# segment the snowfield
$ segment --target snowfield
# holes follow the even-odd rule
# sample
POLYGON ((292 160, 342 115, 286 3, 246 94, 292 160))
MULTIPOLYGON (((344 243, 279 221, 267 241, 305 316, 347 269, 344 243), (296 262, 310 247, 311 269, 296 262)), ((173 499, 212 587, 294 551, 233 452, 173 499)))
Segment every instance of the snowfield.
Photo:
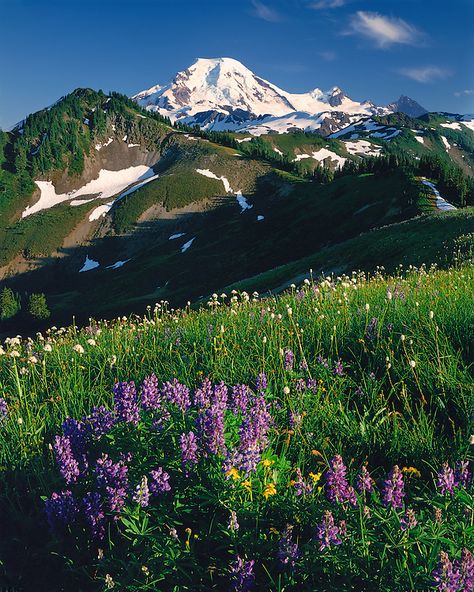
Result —
POLYGON ((113 143, 113 138, 109 138, 107 142, 103 143, 104 144, 99 143, 95 145, 95 149, 98 151, 99 151, 104 147, 108 146, 112 141, 113 143))
POLYGON ((434 184, 423 178, 422 183, 430 188, 433 192, 436 198, 436 208, 440 210, 447 211, 456 210, 457 208, 453 205, 442 198, 438 190, 434 184))
POLYGON ((130 258, 126 260, 120 260, 113 264, 106 267, 106 269, 116 269, 121 267, 125 264, 131 260, 130 258))
POLYGON ((461 131, 459 130, 463 130, 458 122, 453 122, 449 123, 441 123, 440 126, 446 128, 461 131))
POLYGON ((99 219, 105 216, 111 208, 113 204, 113 202, 109 202, 109 203, 99 206, 94 209, 89 216, 89 221, 94 221, 99 219))
POLYGON ((424 138, 421 136, 419 136, 415 135, 415 139, 420 143, 423 145, 424 145, 424 138))
MULTIPOLYGON (((69 193, 57 194, 54 186, 51 181, 35 181, 41 193, 40 198, 34 205, 26 207, 22 214, 22 219, 39 211, 50 208, 65 201, 72 200, 82 196, 96 195, 95 199, 106 199, 112 197, 138 181, 152 180, 151 177, 158 177, 154 173, 153 169, 144 165, 140 165, 116 171, 100 169, 98 178, 91 181, 82 187, 69 193)), ((75 205, 82 205, 76 201, 75 205)))
POLYGON ((183 253, 189 249, 196 237, 193 237, 193 238, 186 242, 181 248, 181 252, 183 253))
POLYGON ((177 233, 172 235, 171 235, 168 240, 174 240, 181 237, 185 235, 187 233, 177 233))
POLYGON ((449 142, 445 136, 441 136, 441 139, 447 151, 451 148, 451 146, 449 142))
POLYGON ((213 173, 208 169, 196 169, 196 172, 204 176, 218 180, 223 181, 224 188, 227 193, 234 193, 239 204, 241 208, 241 213, 247 209, 251 209, 253 206, 248 203, 247 199, 243 196, 241 191, 234 191, 231 186, 227 178, 223 176, 220 177, 213 173))
POLYGON ((82 268, 79 271, 79 273, 86 272, 96 268, 100 266, 98 262, 91 259, 86 254, 86 258, 82 268))
POLYGON ((303 159, 310 158, 317 160, 319 162, 321 162, 328 158, 332 160, 337 162, 339 168, 343 166, 347 159, 342 157, 326 148, 321 148, 320 150, 312 152, 312 154, 300 154, 295 157, 294 162, 297 162, 303 159))
POLYGON ((348 154, 356 155, 379 156, 382 151, 382 147, 378 145, 372 143, 366 140, 349 141, 345 140, 347 141, 343 141, 347 151, 350 153, 348 154))

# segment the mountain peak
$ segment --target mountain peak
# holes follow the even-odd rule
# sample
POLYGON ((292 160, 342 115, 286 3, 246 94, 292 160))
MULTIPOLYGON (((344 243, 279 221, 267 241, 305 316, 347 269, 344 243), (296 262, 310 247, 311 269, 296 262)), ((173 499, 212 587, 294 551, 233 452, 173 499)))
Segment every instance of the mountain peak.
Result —
POLYGON ((393 102, 388 105, 388 109, 392 110, 394 112, 401 112, 412 117, 418 117, 428 112, 427 110, 414 100, 407 96, 401 95, 398 100, 393 102))

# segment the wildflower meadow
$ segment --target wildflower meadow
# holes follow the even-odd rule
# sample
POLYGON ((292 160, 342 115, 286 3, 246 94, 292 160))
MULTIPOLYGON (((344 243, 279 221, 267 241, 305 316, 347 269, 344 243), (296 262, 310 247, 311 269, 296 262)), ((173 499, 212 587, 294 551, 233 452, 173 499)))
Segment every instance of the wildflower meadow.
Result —
POLYGON ((159 590, 306 591, 317 590, 439 590, 453 592, 474 590, 474 500, 472 478, 473 427, 474 269, 468 262, 448 270, 413 268, 389 274, 313 277, 275 297, 244 293, 213 294, 205 308, 172 310, 166 301, 149 308, 145 316, 91 322, 87 327, 53 328, 33 338, 10 337, 0 349, 0 463, 2 474, 1 507, 0 584, 23 590, 159 590))

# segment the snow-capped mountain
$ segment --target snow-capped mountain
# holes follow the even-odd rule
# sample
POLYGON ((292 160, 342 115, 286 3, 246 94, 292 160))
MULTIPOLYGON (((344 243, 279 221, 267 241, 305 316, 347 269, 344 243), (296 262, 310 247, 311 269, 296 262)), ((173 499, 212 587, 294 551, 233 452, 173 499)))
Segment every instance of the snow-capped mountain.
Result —
POLYGON ((330 120, 326 127, 332 132, 349 123, 352 117, 389 114, 393 109, 377 106, 369 101, 356 101, 350 98, 337 86, 326 92, 317 88, 307 93, 296 94, 285 91, 268 81, 256 75, 237 60, 230 58, 198 59, 193 65, 178 74, 165 86, 156 85, 137 94, 133 98, 144 108, 157 111, 175 121, 191 124, 197 124, 206 129, 246 131, 253 133, 267 133, 271 131, 287 131, 294 129, 321 130, 325 121, 330 120))

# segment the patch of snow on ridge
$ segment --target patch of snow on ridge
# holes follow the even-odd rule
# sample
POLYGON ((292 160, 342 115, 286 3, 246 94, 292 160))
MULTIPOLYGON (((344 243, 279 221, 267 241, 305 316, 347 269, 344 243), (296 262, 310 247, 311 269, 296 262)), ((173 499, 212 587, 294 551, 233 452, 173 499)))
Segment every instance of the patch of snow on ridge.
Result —
POLYGON ((99 206, 94 209, 89 216, 89 221, 94 221, 100 219, 100 218, 105 216, 110 210, 113 204, 113 202, 109 202, 109 203, 102 205, 99 206))
POLYGON ((81 196, 87 196, 97 194, 95 198, 107 199, 119 193, 131 185, 137 182, 146 180, 152 177, 156 178, 153 169, 144 165, 140 165, 116 171, 100 169, 98 178, 92 180, 82 187, 69 193, 57 194, 54 186, 51 181, 35 181, 41 193, 40 198, 35 204, 26 208, 22 214, 22 218, 54 206, 65 201, 72 200, 81 196))
POLYGON ((186 242, 181 248, 181 252, 183 253, 189 249, 196 237, 193 237, 193 238, 186 242))
POLYGON ((233 191, 227 178, 222 176, 220 177, 213 173, 208 169, 196 169, 196 172, 204 176, 218 180, 220 180, 223 182, 225 190, 228 193, 233 193, 233 191))
POLYGON ((236 197, 239 204, 241 208, 241 213, 248 209, 250 209, 254 206, 248 203, 247 199, 243 196, 241 191, 237 191, 236 193, 236 197))
POLYGON ((357 140, 355 141, 343 141, 347 151, 353 155, 358 155, 379 156, 382 151, 382 147, 378 145, 372 143, 366 140, 357 140))
POLYGON ((131 260, 130 258, 126 260, 120 260, 113 264, 106 267, 106 269, 116 269, 121 267, 125 264, 131 260))
POLYGON ((96 268, 100 266, 98 262, 91 259, 90 260, 87 254, 86 258, 82 268, 79 271, 79 273, 86 272, 96 268))
POLYGON ((187 233, 177 233, 172 235, 171 235, 168 240, 174 240, 181 237, 185 235, 187 233))
POLYGON ((324 161, 328 158, 337 162, 338 163, 338 167, 342 167, 347 159, 340 156, 334 152, 331 151, 326 148, 321 148, 320 150, 312 152, 312 155, 305 154, 297 155, 294 160, 296 163, 300 160, 308 158, 312 158, 320 162, 324 161))
POLYGON ((95 149, 98 151, 102 149, 104 147, 108 146, 113 140, 113 138, 109 138, 107 142, 103 143, 104 144, 99 143, 95 145, 95 149))
POLYGON ((422 184, 429 187, 433 192, 436 198, 436 208, 440 210, 447 211, 456 210, 457 208, 453 205, 442 198, 438 190, 435 185, 424 178, 422 178, 422 184))
POLYGON ((262 221, 264 220, 264 216, 262 215, 258 215, 257 217, 257 221, 262 221))
POLYGON ((462 129, 459 123, 457 122, 453 122, 449 123, 441 123, 440 126, 446 128, 450 129, 459 130, 459 131, 462 129))
POLYGON ((449 142, 445 136, 441 136, 441 139, 447 151, 451 148, 451 146, 449 142))
POLYGON ((277 147, 273 147, 273 149, 275 152, 281 156, 283 156, 283 152, 279 149, 277 147))
POLYGON ((420 143, 423 145, 424 145, 424 138, 420 136, 415 135, 415 139, 420 143))
POLYGON ((252 140, 252 138, 250 137, 246 137, 241 139, 236 138, 236 141, 239 143, 248 142, 252 140))
POLYGON ((128 146, 129 148, 134 147, 140 147, 140 144, 135 144, 131 143, 133 144, 128 144, 128 146))

